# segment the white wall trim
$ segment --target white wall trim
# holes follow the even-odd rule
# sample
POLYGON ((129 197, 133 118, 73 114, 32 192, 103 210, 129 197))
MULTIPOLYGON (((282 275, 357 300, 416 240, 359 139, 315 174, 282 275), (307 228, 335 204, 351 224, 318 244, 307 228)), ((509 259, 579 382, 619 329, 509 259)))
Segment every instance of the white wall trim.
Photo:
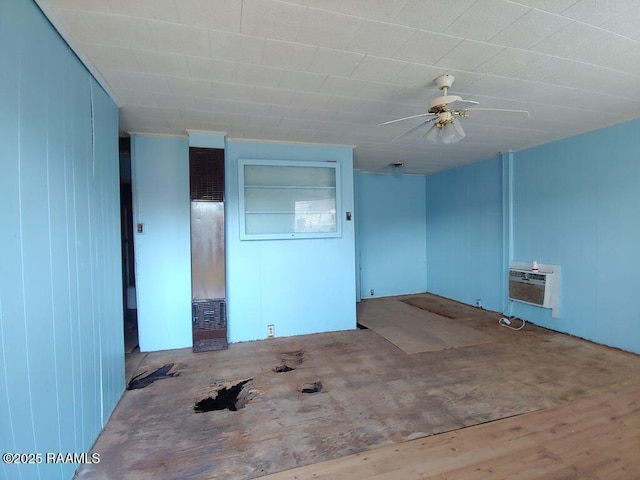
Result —
POLYGON ((349 148, 354 149, 357 147, 354 145, 338 144, 330 144, 307 142, 283 141, 263 139, 237 138, 227 137, 227 142, 242 143, 263 143, 283 145, 302 145, 311 146, 328 147, 332 147, 349 148))

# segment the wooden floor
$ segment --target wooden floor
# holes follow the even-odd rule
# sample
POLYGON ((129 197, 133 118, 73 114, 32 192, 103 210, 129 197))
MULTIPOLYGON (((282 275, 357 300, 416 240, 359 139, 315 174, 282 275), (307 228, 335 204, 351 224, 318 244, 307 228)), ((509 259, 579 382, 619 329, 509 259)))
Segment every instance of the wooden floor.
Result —
MULTIPOLYGON (((402 301, 366 302, 361 309, 360 324, 374 331, 408 354, 436 351, 446 349, 467 347, 493 341, 493 337, 461 322, 456 322, 446 317, 409 305, 402 301)), ((471 311, 470 315, 475 316, 478 311, 471 311)))
MULTIPOLYGON (((100 464, 82 466, 77 479, 248 479, 273 474, 269 478, 412 479, 435 478, 640 478, 640 412, 640 357, 533 326, 517 332, 498 326, 496 314, 452 303, 447 316, 447 302, 438 298, 439 314, 491 338, 489 342, 409 355, 370 329, 234 344, 226 351, 193 354, 188 349, 130 356, 128 374, 177 362, 180 376, 158 381, 142 390, 127 391, 92 450, 101 454, 100 464), (243 410, 195 413, 192 406, 221 386, 250 378, 251 399, 243 410), (293 371, 280 374, 272 370, 284 360, 301 359, 293 371), (321 380, 322 392, 312 394, 300 393, 301 385, 321 380)), ((395 304, 407 297, 367 300, 358 305, 358 317, 394 323, 395 304)), ((428 318, 431 296, 414 296, 412 316, 421 321, 421 310, 428 318)))
POLYGON ((640 387, 635 385, 555 407, 403 443, 262 477, 263 480, 308 479, 320 480, 447 479, 597 479, 640 479, 640 387))

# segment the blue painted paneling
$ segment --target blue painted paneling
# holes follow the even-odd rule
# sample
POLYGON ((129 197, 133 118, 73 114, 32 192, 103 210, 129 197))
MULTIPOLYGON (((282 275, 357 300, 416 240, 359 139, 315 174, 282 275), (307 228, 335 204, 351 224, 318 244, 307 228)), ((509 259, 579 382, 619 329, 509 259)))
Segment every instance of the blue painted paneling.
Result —
MULTIPOLYGON (((0 450, 5 451, 18 451, 23 448, 31 452, 35 447, 35 434, 32 419, 30 384, 24 380, 28 377, 28 354, 26 345, 24 291, 22 279, 20 185, 18 180, 20 175, 19 148, 20 75, 22 32, 24 28, 25 2, 0 2, 0 81, 0 159, 0 205, 2 218, 0 222, 0 246, 2 254, 0 265, 0 330, 2 337, 2 370, 4 383, 0 385, 0 429, 0 450), (9 389, 15 385, 19 387, 9 389)), ((5 465, 2 461, 0 465, 4 474, 3 479, 24 475, 27 479, 29 473, 26 467, 5 465)), ((34 479, 38 473, 37 469, 32 469, 34 479)))
MULTIPOLYGON (((64 43, 31 0, 0 2, 0 145, 0 249, 2 253, 0 283, 0 349, 3 361, 0 370, 0 450, 20 452, 81 452, 89 450, 124 389, 124 366, 119 227, 119 187, 117 153, 117 108, 64 43)), ((50 464, 13 466, 2 464, 0 474, 4 478, 70 478, 77 465, 50 464)))
POLYGON ((228 141, 226 147, 226 194, 227 286, 229 341, 234 342, 267 338, 267 324, 274 324, 277 337, 336 330, 352 329, 356 327, 355 306, 355 268, 354 221, 345 221, 345 211, 353 211, 352 148, 228 141), (274 240, 259 241, 253 240, 239 241, 238 175, 237 162, 241 158, 258 159, 316 161, 334 160, 341 164, 342 210, 339 214, 342 223, 342 236, 338 238, 322 239, 274 240))
MULTIPOLYGON (((92 232, 99 231, 101 235, 92 235, 94 250, 94 292, 104 292, 95 296, 97 317, 101 318, 118 319, 122 317, 122 302, 107 301, 107 299, 121 299, 122 291, 122 264, 111 259, 121 259, 121 241, 120 222, 113 222, 114 208, 120 208, 120 189, 101 180, 104 178, 119 178, 118 142, 113 140, 118 138, 118 110, 104 90, 92 79, 92 89, 94 130, 101 133, 94 137, 94 160, 93 189, 100 193, 93 216, 92 232)), ((116 320, 105 322, 97 322, 100 354, 97 358, 102 372, 100 389, 102 402, 101 425, 105 424, 121 397, 124 385, 124 373, 123 350, 124 340, 122 323, 116 320)))
POLYGON ((36 399, 56 396, 54 363, 42 364, 42 358, 55 359, 55 352, 49 339, 53 336, 55 324, 52 293, 50 284, 51 270, 49 255, 50 235, 47 226, 48 204, 47 169, 42 166, 47 156, 47 117, 41 114, 46 105, 48 90, 41 82, 46 76, 45 49, 38 48, 50 39, 46 29, 35 29, 31 31, 23 30, 22 49, 32 54, 22 57, 21 91, 30 93, 20 96, 19 136, 20 162, 19 172, 21 225, 22 281, 25 287, 23 299, 25 310, 25 337, 23 341, 26 349, 30 395, 31 415, 35 436, 35 452, 45 444, 59 447, 57 423, 58 419, 56 402, 40 402, 36 399))
POLYGON ((560 265, 562 269, 560 319, 552 319, 549 310, 532 307, 514 302, 513 313, 543 326, 635 352, 640 352, 640 317, 635 300, 640 289, 640 278, 637 274, 638 239, 640 235, 640 161, 640 121, 633 121, 516 153, 514 165, 514 260, 533 261, 560 265))
POLYGON ((635 299, 640 288, 640 278, 637 274, 637 240, 640 236, 640 162, 640 121, 636 120, 515 153, 511 162, 512 190, 503 197, 512 204, 504 206, 500 201, 502 176, 497 158, 429 176, 427 180, 427 254, 429 291, 470 304, 481 297, 486 308, 502 311, 505 298, 502 266, 509 236, 500 237, 508 211, 512 211, 512 229, 513 260, 561 265, 560 318, 553 319, 549 310, 512 302, 510 313, 543 326, 634 352, 640 352, 640 315, 635 307, 635 299))
POLYGON ((428 176, 426 180, 427 276, 427 291, 469 304, 475 305, 476 299, 481 299, 485 308, 502 311, 503 300, 502 296, 503 254, 502 166, 500 158, 496 157, 469 165, 428 176))
POLYGON ((58 418, 60 442, 67 438, 67 445, 80 448, 76 435, 81 418, 75 415, 75 406, 80 400, 81 393, 75 384, 77 379, 75 358, 78 354, 78 347, 72 343, 77 332, 73 325, 77 317, 72 316, 72 301, 75 297, 71 290, 69 280, 71 255, 73 250, 69 248, 70 236, 70 225, 68 219, 73 218, 71 190, 67 188, 67 174, 73 170, 72 156, 59 153, 70 150, 72 142, 67 99, 73 98, 73 93, 67 85, 62 94, 58 91, 60 85, 65 85, 69 70, 76 68, 76 63, 59 44, 61 40, 49 42, 47 52, 48 72, 49 80, 47 86, 47 112, 58 112, 63 121, 54 121, 49 115, 47 138, 48 151, 47 160, 47 167, 49 198, 49 216, 48 229, 50 237, 52 295, 54 299, 54 319, 55 325, 52 341, 56 351, 54 367, 65 366, 70 369, 69 374, 56 376, 58 418), (56 64, 64 68, 54 68, 56 64))
POLYGON ((212 148, 225 149, 225 136, 222 134, 215 134, 202 132, 188 131, 189 139, 189 147, 212 148))
POLYGON ((356 221, 360 258, 360 290, 362 298, 372 297, 370 292, 373 288, 376 297, 424 292, 427 288, 426 210, 426 184, 424 176, 399 176, 356 173, 356 221))
POLYGON ((187 137, 167 137, 136 135, 132 137, 132 175, 134 224, 144 223, 144 234, 134 234, 136 264, 136 288, 140 351, 149 351, 188 347, 192 346, 191 315, 191 271, 189 173, 188 152, 189 145, 187 137))

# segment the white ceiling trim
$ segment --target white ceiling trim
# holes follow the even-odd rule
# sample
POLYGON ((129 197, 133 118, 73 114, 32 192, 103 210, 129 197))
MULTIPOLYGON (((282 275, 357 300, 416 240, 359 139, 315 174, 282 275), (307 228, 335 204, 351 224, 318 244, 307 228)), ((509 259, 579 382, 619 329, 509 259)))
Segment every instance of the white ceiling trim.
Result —
POLYGON ((64 23, 58 16, 53 8, 46 1, 40 0, 34 0, 38 6, 69 47, 92 75, 99 84, 111 98, 119 108, 123 104, 119 101, 118 96, 96 67, 88 56, 84 54, 83 50, 66 27, 64 23))

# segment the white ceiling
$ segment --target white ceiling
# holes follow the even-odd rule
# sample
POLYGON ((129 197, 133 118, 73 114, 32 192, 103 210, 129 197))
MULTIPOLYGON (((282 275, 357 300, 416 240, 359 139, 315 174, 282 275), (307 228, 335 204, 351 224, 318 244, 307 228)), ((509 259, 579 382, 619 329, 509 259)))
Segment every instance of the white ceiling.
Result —
POLYGON ((483 159, 511 149, 517 150, 640 117, 640 0, 208 0, 36 0, 39 5, 120 106, 120 131, 184 134, 186 129, 225 132, 228 137, 355 146, 355 168, 375 173, 388 170, 391 162, 405 162, 405 173, 430 173, 483 159), (468 137, 456 145, 433 146, 418 132, 391 144, 391 139, 420 122, 412 119, 389 126, 377 126, 388 119, 424 113, 429 100, 440 93, 432 80, 445 72, 457 76, 451 92, 481 103, 479 107, 529 110, 531 119, 519 124, 480 123, 469 118, 462 121, 468 137))

